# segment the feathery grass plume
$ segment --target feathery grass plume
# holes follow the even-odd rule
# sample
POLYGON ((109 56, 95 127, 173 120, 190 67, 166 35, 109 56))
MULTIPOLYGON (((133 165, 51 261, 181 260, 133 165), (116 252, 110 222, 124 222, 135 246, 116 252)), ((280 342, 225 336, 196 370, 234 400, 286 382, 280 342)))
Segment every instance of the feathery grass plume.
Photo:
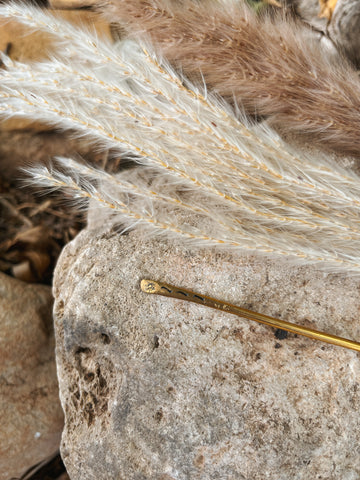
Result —
POLYGON ((43 121, 63 129, 72 129, 98 145, 115 148, 136 158, 143 167, 124 173, 119 179, 69 160, 60 160, 64 174, 41 169, 33 173, 35 181, 44 186, 69 189, 75 199, 90 198, 115 213, 118 221, 128 229, 136 225, 152 233, 185 239, 195 245, 217 245, 314 263, 330 270, 360 273, 358 254, 360 245, 360 185, 358 177, 326 162, 320 155, 315 158, 297 155, 269 127, 240 122, 229 108, 219 100, 208 96, 175 75, 171 68, 141 46, 129 40, 110 46, 62 21, 34 8, 12 4, 0 7, 0 17, 15 13, 18 21, 53 33, 62 46, 54 60, 29 66, 3 57, 8 69, 1 72, 0 93, 0 117, 21 116, 43 121))
POLYGON ((118 179, 91 167, 81 165, 69 159, 61 158, 57 160, 72 176, 50 171, 44 166, 32 172, 36 181, 46 187, 68 189, 76 199, 92 199, 94 203, 111 211, 121 223, 123 230, 136 226, 153 235, 164 235, 168 238, 181 238, 191 245, 199 247, 213 246, 239 249, 243 251, 277 255, 292 261, 300 260, 321 265, 327 269, 358 273, 360 265, 354 262, 356 252, 352 251, 352 259, 339 257, 325 245, 323 249, 324 256, 318 257, 322 245, 314 245, 312 239, 301 238, 300 250, 298 246, 299 236, 290 234, 285 230, 273 241, 272 234, 277 234, 268 229, 255 226, 243 221, 237 211, 233 215, 228 212, 226 203, 221 205, 219 199, 213 199, 202 192, 196 192, 196 200, 191 189, 174 190, 164 178, 157 176, 157 172, 142 172, 140 168, 122 175, 126 178, 118 179))
POLYGON ((242 0, 229 0, 216 2, 187 0, 176 2, 169 0, 112 0, 104 6, 105 12, 112 22, 117 21, 126 26, 129 35, 133 38, 150 38, 156 50, 193 81, 204 81, 209 89, 218 93, 230 103, 235 102, 243 106, 249 114, 266 117, 269 124, 277 130, 291 132, 308 141, 311 145, 340 154, 360 158, 360 82, 357 74, 346 61, 339 58, 339 64, 331 63, 319 45, 308 40, 308 31, 292 20, 279 15, 274 18, 256 15, 242 0))

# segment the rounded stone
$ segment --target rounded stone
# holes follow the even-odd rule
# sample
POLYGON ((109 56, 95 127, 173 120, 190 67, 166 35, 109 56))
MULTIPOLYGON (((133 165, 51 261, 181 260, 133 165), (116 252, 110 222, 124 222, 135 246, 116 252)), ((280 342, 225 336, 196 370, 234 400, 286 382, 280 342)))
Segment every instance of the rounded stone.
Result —
POLYGON ((62 439, 62 455, 71 479, 182 480, 192 479, 209 480, 260 480, 317 479, 355 479, 360 477, 360 419, 358 413, 360 402, 360 362, 359 353, 291 334, 285 335, 268 327, 202 306, 179 300, 144 293, 139 289, 142 277, 163 281, 276 317, 349 338, 360 339, 359 308, 359 280, 340 275, 329 275, 319 272, 313 267, 294 267, 278 261, 213 249, 194 250, 171 241, 144 238, 140 231, 121 236, 111 229, 100 231, 84 231, 66 247, 58 263, 55 279, 55 315, 60 396, 65 413, 65 427, 62 439))
POLYGON ((26 470, 58 450, 63 426, 63 415, 60 404, 55 362, 52 310, 53 300, 50 287, 25 283, 0 273, 0 355, 1 361, 0 384, 0 415, 1 419, 0 440, 0 480, 8 480, 13 477, 18 477, 26 470))

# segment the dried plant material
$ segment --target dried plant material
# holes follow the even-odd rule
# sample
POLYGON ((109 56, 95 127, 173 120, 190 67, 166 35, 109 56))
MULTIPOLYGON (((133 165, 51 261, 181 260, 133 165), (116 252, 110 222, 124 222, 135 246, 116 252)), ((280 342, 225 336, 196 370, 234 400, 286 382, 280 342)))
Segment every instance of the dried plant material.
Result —
POLYGON ((99 0, 49 0, 49 6, 53 9, 75 9, 88 8, 99 5, 99 0))
MULTIPOLYGON (((51 36, 44 32, 35 30, 31 32, 21 24, 11 19, 7 21, 0 21, 0 51, 5 52, 10 47, 9 55, 14 61, 31 62, 49 59, 54 52, 54 47, 51 36)), ((111 39, 111 33, 109 24, 102 19, 100 15, 93 12, 81 11, 53 12, 71 22, 79 27, 83 28, 87 26, 95 28, 98 35, 111 39)), ((52 129, 49 125, 26 119, 11 119, 0 124, 0 128, 4 131, 23 130, 31 130, 35 132, 44 132, 52 129)))
POLYGON ((0 128, 2 131, 6 131, 10 132, 15 131, 20 131, 24 130, 36 132, 42 132, 51 131, 52 127, 43 123, 24 119, 20 120, 16 119, 10 119, 0 123, 0 128))
POLYGON ((17 60, 26 62, 31 61, 42 60, 48 58, 48 54, 51 50, 53 48, 51 38, 49 35, 44 32, 38 31, 28 32, 25 26, 13 20, 6 21, 2 20, 0 23, 0 50, 4 52, 10 43, 11 47, 9 54, 13 60, 17 60))
POLYGON ((43 226, 36 226, 31 228, 21 231, 14 236, 14 238, 8 240, 0 245, 4 251, 3 256, 11 265, 10 270, 13 276, 19 279, 30 282, 38 282, 47 277, 49 267, 52 261, 52 256, 59 253, 59 246, 53 241, 47 228, 43 226))
POLYGON ((205 82, 209 90, 216 92, 232 104, 237 104, 251 115, 265 117, 272 127, 281 131, 291 132, 314 147, 360 158, 360 83, 357 73, 348 65, 341 62, 335 65, 330 62, 319 45, 308 41, 308 31, 281 15, 275 18, 259 17, 242 2, 232 1, 216 3, 186 1, 179 3, 160 0, 114 0, 105 6, 108 17, 125 25, 130 37, 150 39, 158 52, 192 80, 198 82, 205 82))
POLYGON ((85 10, 70 10, 61 9, 57 10, 52 10, 52 14, 54 12, 56 16, 58 16, 69 22, 78 28, 87 29, 87 28, 91 31, 95 30, 96 34, 101 38, 106 39, 112 42, 112 37, 110 25, 110 22, 106 21, 99 13, 91 11, 85 10))
POLYGON ((8 185, 0 181, 0 270, 26 282, 50 283, 54 266, 63 245, 72 239, 78 232, 81 226, 79 214, 74 211, 70 212, 68 206, 61 205, 58 200, 52 197, 39 201, 30 190, 8 185))
POLYGON ((111 47, 59 20, 50 19, 42 12, 13 6, 0 8, 0 14, 11 14, 34 27, 47 29, 65 46, 69 37, 75 49, 72 57, 59 55, 51 64, 39 64, 30 68, 23 64, 8 64, 8 70, 3 72, 1 86, 2 110, 4 115, 21 115, 37 118, 62 128, 72 128, 96 144, 125 151, 146 167, 145 173, 136 169, 117 178, 66 159, 60 161, 63 173, 42 169, 32 174, 39 185, 66 189, 81 203, 90 198, 115 213, 118 221, 129 229, 136 225, 153 234, 179 237, 197 246, 215 245, 272 255, 319 264, 330 270, 360 271, 357 252, 360 246, 359 205, 360 188, 357 177, 329 164, 320 156, 312 158, 291 151, 274 132, 263 126, 252 127, 244 120, 242 124, 225 105, 204 96, 193 85, 190 91, 166 64, 162 64, 156 56, 130 41, 111 47), (188 218, 203 218, 207 227, 200 227, 188 218), (21 97, 16 93, 21 87, 21 97))
POLYGON ((61 46, 57 58, 50 63, 29 66, 4 58, 7 68, 2 75, 0 95, 1 114, 34 118, 64 129, 70 129, 102 148, 112 148, 124 152, 144 167, 125 171, 118 177, 67 159, 58 159, 59 172, 44 168, 32 171, 33 179, 40 186, 67 191, 78 205, 86 208, 89 200, 115 214, 115 219, 124 229, 136 227, 149 234, 177 238, 197 247, 211 245, 315 264, 327 270, 360 273, 358 254, 360 246, 360 186, 358 177, 330 163, 319 154, 310 157, 292 150, 266 125, 251 125, 218 99, 211 97, 175 74, 171 68, 143 46, 128 40, 111 46, 68 24, 29 7, 12 5, 0 7, 0 15, 12 15, 31 27, 48 31, 61 46), (70 50, 69 38, 73 48, 71 57, 62 53, 70 50))
POLYGON ((261 13, 266 9, 270 7, 281 8, 282 8, 282 5, 276 0, 246 0, 247 4, 257 13, 261 13))
POLYGON ((282 8, 282 6, 280 2, 276 0, 265 0, 265 4, 266 3, 277 8, 282 8))
MULTIPOLYGON (((55 155, 68 156, 77 158, 81 158, 90 163, 102 167, 108 171, 117 172, 122 162, 121 157, 113 152, 103 151, 94 151, 92 145, 84 138, 78 138, 70 131, 65 134, 55 131, 37 132, 29 129, 18 131, 20 130, 5 131, 0 129, 0 167, 3 181, 13 182, 15 178, 20 180, 26 175, 20 170, 24 167, 39 164, 47 164, 55 155)), ((14 118, 9 120, 14 124, 18 120, 14 118)), ((45 128, 53 130, 53 128, 46 124, 45 128)), ((31 198, 34 204, 33 196, 31 194, 31 198)))
POLYGON ((32 274, 31 266, 29 261, 25 261, 15 265, 11 268, 11 272, 13 277, 18 279, 29 283, 33 283, 35 281, 35 277, 33 273, 32 274))
MULTIPOLYGON (((0 20, 0 51, 5 52, 10 44, 11 46, 9 56, 15 61, 30 62, 49 59, 54 52, 54 45, 51 35, 44 31, 38 30, 29 31, 25 26, 13 19, 3 20, 0 20)), ((110 27, 108 23, 102 19, 100 15, 94 12, 82 11, 71 11, 67 12, 59 11, 52 11, 52 14, 59 16, 79 27, 84 28, 88 27, 95 29, 98 35, 111 39, 110 27)))
MULTIPOLYGON (((47 51, 51 51, 51 39, 45 32, 27 32, 25 28, 20 24, 11 20, 6 22, 0 21, 0 51, 4 52, 9 50, 9 54, 14 60, 29 61, 41 60, 47 58, 47 51)), ((12 119, 0 124, 1 130, 17 130, 30 129, 34 131, 45 131, 50 130, 50 126, 29 120, 18 120, 12 119)))
POLYGON ((332 18, 333 13, 337 3, 337 0, 319 0, 320 6, 320 10, 319 17, 321 18, 325 18, 330 22, 332 18))

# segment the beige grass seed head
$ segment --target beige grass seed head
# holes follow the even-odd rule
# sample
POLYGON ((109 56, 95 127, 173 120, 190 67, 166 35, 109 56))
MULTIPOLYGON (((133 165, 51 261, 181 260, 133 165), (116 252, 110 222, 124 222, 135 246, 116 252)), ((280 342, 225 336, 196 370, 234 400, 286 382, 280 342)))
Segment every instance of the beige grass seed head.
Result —
POLYGON ((267 125, 250 125, 244 117, 238 118, 228 105, 178 76, 169 65, 143 44, 128 40, 112 45, 105 44, 94 36, 31 6, 12 4, 0 6, 0 19, 16 15, 17 20, 31 27, 50 32, 62 47, 51 61, 30 66, 4 59, 8 68, 1 73, 0 94, 0 115, 4 118, 11 116, 23 116, 45 122, 65 130, 71 129, 98 146, 115 148, 124 155, 132 155, 142 167, 124 173, 117 177, 67 159, 59 159, 62 173, 41 168, 32 172, 34 181, 45 187, 69 190, 75 199, 90 199, 115 214, 115 219, 126 228, 142 228, 150 234, 182 239, 195 247, 212 245, 316 264, 329 271, 360 273, 360 194, 359 179, 355 175, 327 162, 320 153, 314 158, 293 150, 267 125))

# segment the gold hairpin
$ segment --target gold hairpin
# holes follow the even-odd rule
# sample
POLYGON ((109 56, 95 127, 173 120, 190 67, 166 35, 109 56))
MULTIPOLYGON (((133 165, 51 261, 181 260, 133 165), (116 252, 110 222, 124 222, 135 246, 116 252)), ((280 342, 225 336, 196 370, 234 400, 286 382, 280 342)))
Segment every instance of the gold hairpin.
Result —
POLYGON ((141 288, 144 293, 155 294, 184 300, 213 308, 261 323, 266 325, 285 330, 289 332, 302 335, 307 337, 353 350, 360 351, 360 343, 347 339, 291 323, 245 309, 204 295, 198 294, 186 289, 182 289, 172 285, 151 280, 143 279, 141 282, 141 288))

